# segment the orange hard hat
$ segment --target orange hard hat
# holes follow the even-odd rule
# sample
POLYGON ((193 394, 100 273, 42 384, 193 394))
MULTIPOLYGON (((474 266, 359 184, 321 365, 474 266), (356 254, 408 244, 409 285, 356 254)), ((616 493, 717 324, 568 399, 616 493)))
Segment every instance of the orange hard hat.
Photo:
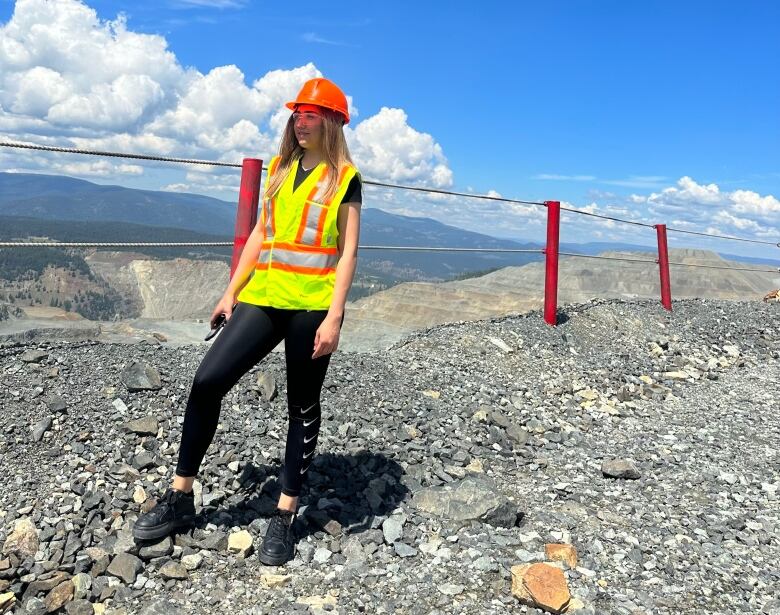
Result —
POLYGON ((315 78, 305 82, 298 94, 295 101, 286 103, 286 107, 294 111, 298 105, 307 104, 311 104, 316 105, 330 109, 339 113, 344 117, 344 124, 349 123, 349 117, 347 99, 342 90, 331 81, 324 78, 315 78))

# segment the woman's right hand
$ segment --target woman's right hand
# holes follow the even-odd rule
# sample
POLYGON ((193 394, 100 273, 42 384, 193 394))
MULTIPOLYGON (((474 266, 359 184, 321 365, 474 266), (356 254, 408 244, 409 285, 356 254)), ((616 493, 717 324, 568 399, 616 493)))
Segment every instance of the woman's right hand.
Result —
POLYGON ((236 302, 235 298, 232 294, 226 293, 220 300, 216 306, 210 318, 210 325, 212 329, 214 328, 217 320, 221 314, 225 314, 225 320, 228 321, 232 314, 234 306, 236 302))

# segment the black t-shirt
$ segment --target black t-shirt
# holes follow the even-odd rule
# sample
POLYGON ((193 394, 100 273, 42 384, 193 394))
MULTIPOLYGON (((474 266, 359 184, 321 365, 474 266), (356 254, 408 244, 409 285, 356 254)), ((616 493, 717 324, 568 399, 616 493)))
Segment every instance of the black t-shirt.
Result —
MULTIPOLYGON (((358 174, 355 174, 349 184, 343 199, 342 200, 343 203, 362 203, 362 188, 360 179, 358 174)), ((309 175, 314 169, 304 170, 303 165, 299 162, 293 188, 295 190, 309 175)))

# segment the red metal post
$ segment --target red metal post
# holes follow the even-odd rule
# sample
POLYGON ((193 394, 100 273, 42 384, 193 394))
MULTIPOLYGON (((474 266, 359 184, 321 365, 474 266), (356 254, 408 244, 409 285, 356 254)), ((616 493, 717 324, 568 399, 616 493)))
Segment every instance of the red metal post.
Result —
POLYGON ((545 251, 546 258, 545 281, 544 312, 544 318, 547 323, 553 326, 557 324, 557 293, 560 211, 560 201, 546 201, 547 213, 547 237, 545 251))
POLYGON ((666 231, 666 224, 657 224, 655 227, 657 232, 658 252, 658 260, 660 275, 661 297, 661 303, 666 310, 672 311, 671 298, 670 281, 668 255, 666 231))
POLYGON ((240 261, 241 254, 250 234, 256 223, 260 189, 260 180, 262 169, 262 159, 244 158, 242 165, 242 170, 234 237, 230 275, 231 279, 240 261))

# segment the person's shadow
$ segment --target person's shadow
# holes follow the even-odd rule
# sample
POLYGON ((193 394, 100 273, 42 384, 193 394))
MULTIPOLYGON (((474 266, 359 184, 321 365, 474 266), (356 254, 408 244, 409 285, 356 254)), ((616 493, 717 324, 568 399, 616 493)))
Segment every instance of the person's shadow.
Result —
MULTIPOLYGON (((362 451, 354 454, 323 453, 316 456, 307 472, 298 504, 299 511, 304 506, 303 514, 297 517, 296 534, 300 539, 321 530, 333 533, 355 534, 370 529, 375 517, 387 516, 409 496, 410 490, 403 482, 404 470, 396 461, 378 453, 362 451), (342 527, 335 526, 331 521, 336 521, 342 527)), ((201 528, 210 523, 230 522, 234 525, 251 525, 254 520, 271 516, 275 512, 281 489, 279 465, 255 465, 248 462, 237 479, 242 487, 234 493, 227 495, 221 503, 202 507, 197 525, 201 528)))

